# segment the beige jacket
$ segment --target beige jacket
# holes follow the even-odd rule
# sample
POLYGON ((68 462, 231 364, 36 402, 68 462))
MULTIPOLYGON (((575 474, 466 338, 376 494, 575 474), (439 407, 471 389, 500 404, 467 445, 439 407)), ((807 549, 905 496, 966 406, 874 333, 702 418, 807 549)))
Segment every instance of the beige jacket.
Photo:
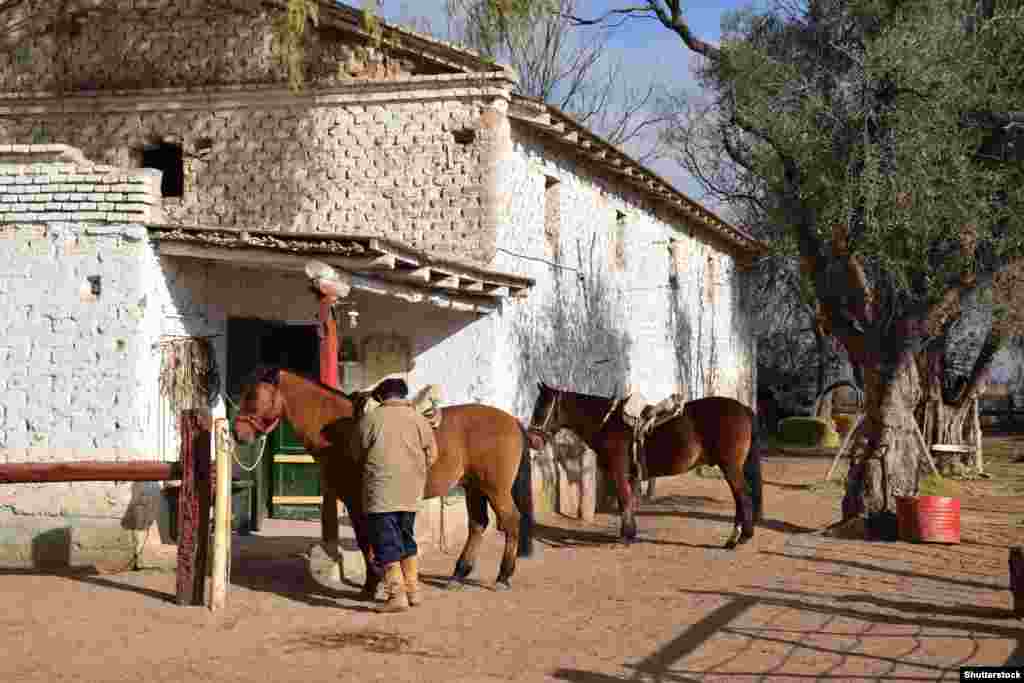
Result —
POLYGON ((361 418, 359 425, 358 437, 365 456, 364 508, 367 513, 406 511, 416 511, 423 495, 428 470, 437 457, 437 445, 433 430, 425 418, 413 408, 409 401, 388 400, 361 418))

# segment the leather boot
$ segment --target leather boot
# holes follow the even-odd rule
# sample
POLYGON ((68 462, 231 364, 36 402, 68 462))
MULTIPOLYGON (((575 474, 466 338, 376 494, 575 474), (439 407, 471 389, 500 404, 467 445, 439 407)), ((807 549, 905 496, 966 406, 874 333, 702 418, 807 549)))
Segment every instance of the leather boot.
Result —
POLYGON ((385 566, 384 582, 387 584, 389 595, 389 600, 378 609, 382 612, 398 612, 407 610, 409 607, 408 599, 404 583, 404 579, 401 566, 399 562, 394 562, 385 566))
POLYGON ((400 564, 404 578, 408 601, 411 606, 415 606, 421 604, 421 597, 419 592, 418 573, 418 558, 414 555, 401 560, 400 564))

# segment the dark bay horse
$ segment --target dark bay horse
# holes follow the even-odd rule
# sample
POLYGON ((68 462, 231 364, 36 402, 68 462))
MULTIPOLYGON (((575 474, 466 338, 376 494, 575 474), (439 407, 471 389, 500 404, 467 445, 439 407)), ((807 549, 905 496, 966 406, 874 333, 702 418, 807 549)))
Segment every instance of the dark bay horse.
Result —
MULTIPOLYGON (((754 434, 752 411, 737 400, 725 397, 707 397, 686 403, 681 415, 660 425, 646 436, 644 454, 648 478, 682 474, 701 464, 717 465, 723 473, 731 491, 736 505, 734 533, 725 545, 728 550, 753 538, 755 521, 760 521, 762 485, 759 456, 751 447, 754 434), (750 484, 752 496, 747 493, 745 483, 750 484)), ((631 454, 632 428, 623 420, 622 405, 611 398, 569 392, 549 387, 541 381, 529 431, 543 439, 551 438, 560 428, 569 428, 596 453, 598 466, 610 474, 615 483, 622 517, 621 536, 628 542, 635 539, 636 533, 633 460, 631 454)))
MULTIPOLYGON (((435 433, 438 444, 438 458, 430 468, 424 492, 424 499, 445 495, 457 482, 465 486, 470 532, 448 585, 453 588, 461 587, 473 569, 482 536, 488 524, 487 502, 495 511, 499 529, 505 533, 505 547, 495 589, 509 588, 517 556, 528 557, 532 549, 531 469, 526 432, 515 417, 496 408, 478 404, 465 404, 442 408, 442 423, 435 433)), ((283 418, 288 421, 330 481, 348 511, 358 543, 367 561, 366 593, 372 594, 381 577, 373 569, 371 549, 367 539, 362 497, 363 465, 358 453, 351 446, 357 405, 366 395, 347 395, 319 382, 280 368, 259 369, 243 389, 238 413, 232 426, 236 440, 247 444, 259 435, 271 432, 283 418)))

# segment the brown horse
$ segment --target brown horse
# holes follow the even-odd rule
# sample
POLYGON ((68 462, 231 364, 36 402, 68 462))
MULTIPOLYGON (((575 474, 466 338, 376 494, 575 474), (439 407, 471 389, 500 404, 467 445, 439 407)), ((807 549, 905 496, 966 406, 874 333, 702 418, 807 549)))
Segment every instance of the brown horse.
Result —
MULTIPOLYGON (((759 457, 751 447, 754 434, 752 411, 736 400, 725 397, 708 397, 686 403, 681 415, 655 428, 645 439, 644 455, 648 478, 682 474, 701 464, 717 465, 723 473, 734 498, 736 508, 734 533, 724 547, 731 549, 750 540, 754 534, 754 522, 760 521, 762 484, 759 457), (751 495, 747 493, 744 479, 751 487, 751 495)), ((610 474, 615 482, 622 517, 621 534, 626 543, 636 538, 634 485, 637 475, 633 467, 631 452, 632 429, 624 422, 621 405, 614 399, 564 391, 539 383, 540 392, 536 401, 529 431, 545 440, 562 428, 570 429, 592 448, 598 457, 598 466, 610 474)))
MULTIPOLYGON (((465 404, 442 408, 442 424, 435 432, 438 444, 438 457, 429 470, 423 498, 443 496, 457 483, 464 485, 469 516, 469 536, 448 585, 452 588, 462 587, 473 569, 482 536, 488 524, 487 502, 495 511, 499 529, 505 533, 505 548, 495 589, 509 588, 518 555, 527 558, 532 550, 531 470, 526 432, 515 417, 496 408, 478 404, 465 404)), ((373 562, 362 505, 362 460, 351 446, 357 403, 367 395, 349 395, 283 368, 258 369, 243 391, 233 429, 237 441, 249 444, 257 435, 271 432, 283 418, 287 420, 325 473, 349 513, 357 541, 367 563, 365 593, 372 594, 381 577, 373 562)))

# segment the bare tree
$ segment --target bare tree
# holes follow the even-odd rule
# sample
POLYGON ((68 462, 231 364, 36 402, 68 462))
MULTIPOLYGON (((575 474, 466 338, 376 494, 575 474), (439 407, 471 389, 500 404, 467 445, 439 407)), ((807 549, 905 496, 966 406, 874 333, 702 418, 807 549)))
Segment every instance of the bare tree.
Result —
POLYGON ((576 12, 580 4, 575 0, 551 0, 518 17, 505 14, 503 5, 481 0, 447 0, 448 30, 451 38, 481 52, 485 56, 513 67, 520 77, 519 93, 555 105, 617 146, 633 148, 639 161, 650 161, 660 156, 660 142, 656 131, 668 118, 659 104, 662 87, 653 82, 645 87, 633 87, 623 72, 623 61, 611 60, 608 44, 614 30, 605 27, 577 29, 568 17, 576 12))

